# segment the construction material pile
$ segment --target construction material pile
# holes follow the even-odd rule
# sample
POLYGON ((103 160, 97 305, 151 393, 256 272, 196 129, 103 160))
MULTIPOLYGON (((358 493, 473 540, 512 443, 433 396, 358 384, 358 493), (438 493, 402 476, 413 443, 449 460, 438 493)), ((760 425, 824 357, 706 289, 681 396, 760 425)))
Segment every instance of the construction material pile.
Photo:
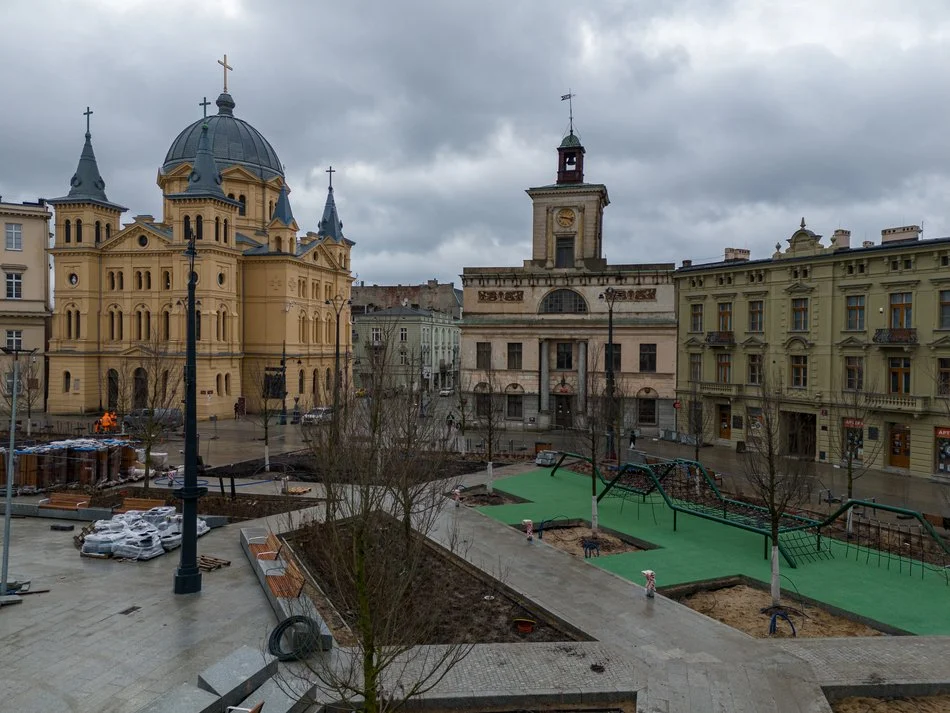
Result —
MULTIPOLYGON (((112 557, 125 559, 146 560, 159 556, 181 546, 182 515, 176 513, 175 508, 170 506, 160 506, 147 511, 131 511, 113 516, 111 520, 98 520, 77 539, 81 555, 93 557, 112 557)), ((198 518, 198 537, 206 534, 210 529, 204 519, 198 518)))
MULTIPOLYGON (((79 486, 108 486, 143 477, 135 468, 137 458, 133 444, 126 440, 115 438, 78 438, 16 448, 14 466, 14 485, 19 493, 43 492, 72 485, 79 486)), ((5 486, 7 449, 0 448, 0 486, 5 486)))

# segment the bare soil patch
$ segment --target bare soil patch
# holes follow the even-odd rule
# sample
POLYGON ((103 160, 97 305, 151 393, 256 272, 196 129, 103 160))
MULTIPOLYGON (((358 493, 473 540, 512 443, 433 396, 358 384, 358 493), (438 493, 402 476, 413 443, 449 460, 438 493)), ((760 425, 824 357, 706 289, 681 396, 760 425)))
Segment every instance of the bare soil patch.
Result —
MULTIPOLYGON (((757 638, 769 638, 768 632, 771 613, 761 613, 762 609, 770 606, 771 598, 768 592, 743 584, 739 584, 721 589, 700 591, 679 599, 681 603, 701 613, 757 638)), ((787 607, 788 615, 795 627, 799 638, 880 636, 881 632, 867 625, 827 611, 818 607, 797 601, 790 597, 783 597, 783 605, 787 607)), ((792 637, 791 630, 787 622, 780 619, 777 623, 776 637, 792 637)))
POLYGON ((832 703, 831 708, 834 713, 950 713, 950 695, 943 696, 900 698, 882 698, 852 697, 841 699, 832 703))
MULTIPOLYGON (((200 515, 225 515, 233 522, 280 514, 318 505, 322 503, 323 499, 295 496, 275 495, 238 492, 233 501, 229 495, 224 496, 210 492, 199 500, 198 509, 200 515)), ((163 499, 166 505, 181 508, 181 503, 170 490, 162 488, 120 487, 91 496, 92 507, 110 507, 119 506, 124 498, 140 498, 163 499)))
POLYGON ((586 524, 566 527, 547 527, 540 533, 539 540, 561 550, 580 557, 584 556, 584 541, 595 541, 599 546, 600 555, 610 555, 642 550, 639 547, 624 541, 618 537, 600 530, 595 537, 591 537, 591 528, 586 524))
MULTIPOLYGON (((491 506, 525 502, 524 500, 511 495, 502 491, 494 489, 492 494, 488 494, 486 487, 482 485, 462 489, 460 495, 460 502, 467 507, 476 507, 491 506)), ((454 498, 454 493, 450 491, 446 493, 447 497, 454 498)))
MULTIPOLYGON (((522 643, 576 641, 589 639, 561 624, 550 614, 528 602, 519 601, 501 582, 475 570, 447 551, 426 543, 417 566, 407 578, 409 584, 401 604, 407 621, 425 621, 424 625, 395 629, 387 634, 396 637, 406 636, 413 640, 383 642, 397 644, 522 643), (534 622, 533 632, 518 631, 515 619, 528 619, 534 622)), ((323 523, 313 523, 287 538, 320 588, 311 595, 320 611, 334 609, 340 617, 326 617, 336 640, 348 640, 351 631, 359 626, 356 612, 347 608, 347 603, 355 600, 355 591, 343 589, 352 585, 352 581, 334 575, 333 554, 327 546, 323 523)), ((372 529, 381 544, 370 549, 381 552, 401 536, 401 523, 381 519, 372 529)))

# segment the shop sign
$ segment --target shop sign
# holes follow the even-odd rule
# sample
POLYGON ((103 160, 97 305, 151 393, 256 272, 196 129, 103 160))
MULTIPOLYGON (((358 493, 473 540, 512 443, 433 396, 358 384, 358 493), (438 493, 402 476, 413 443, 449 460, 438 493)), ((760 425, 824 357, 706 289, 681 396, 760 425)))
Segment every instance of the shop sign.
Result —
MULTIPOLYGON (((862 429, 864 425, 863 419, 857 418, 843 418, 843 424, 845 428, 854 429, 862 429)), ((950 432, 950 429, 947 430, 950 432)))
POLYGON ((944 427, 939 427, 935 429, 935 438, 941 438, 950 439, 950 428, 944 427))

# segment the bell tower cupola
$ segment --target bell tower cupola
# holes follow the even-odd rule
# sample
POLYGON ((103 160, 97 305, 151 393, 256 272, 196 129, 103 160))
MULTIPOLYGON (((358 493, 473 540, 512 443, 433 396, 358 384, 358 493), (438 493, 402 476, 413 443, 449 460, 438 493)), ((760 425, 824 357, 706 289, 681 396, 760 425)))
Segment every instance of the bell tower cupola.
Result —
POLYGON ((584 183, 584 175, 583 166, 585 150, 579 139, 572 130, 563 140, 558 148, 558 162, 557 185, 584 183))

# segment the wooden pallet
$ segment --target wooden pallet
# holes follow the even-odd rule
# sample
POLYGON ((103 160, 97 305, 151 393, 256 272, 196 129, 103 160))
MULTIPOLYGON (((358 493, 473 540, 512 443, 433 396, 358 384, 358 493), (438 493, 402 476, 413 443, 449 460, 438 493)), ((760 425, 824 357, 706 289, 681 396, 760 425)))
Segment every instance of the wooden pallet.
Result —
POLYGON ((311 491, 311 487, 291 487, 286 489, 286 493, 290 495, 301 495, 307 493, 311 491))
POLYGON ((201 555, 198 559, 198 566, 201 571, 212 571, 224 567, 230 566, 230 561, 211 556, 201 555))

